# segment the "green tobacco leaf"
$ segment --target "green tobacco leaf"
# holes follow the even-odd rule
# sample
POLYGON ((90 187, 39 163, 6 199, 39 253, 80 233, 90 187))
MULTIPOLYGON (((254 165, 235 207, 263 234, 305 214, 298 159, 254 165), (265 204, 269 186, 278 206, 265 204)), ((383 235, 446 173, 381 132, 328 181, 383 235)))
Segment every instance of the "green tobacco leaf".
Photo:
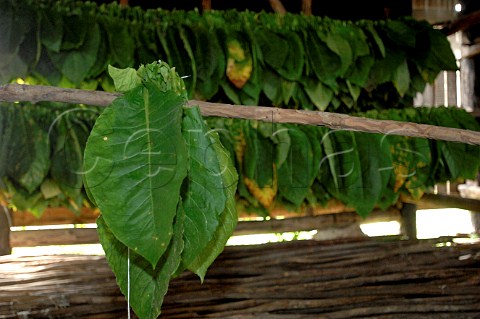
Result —
POLYGON ((22 175, 18 176, 18 182, 30 192, 38 188, 46 176, 50 167, 50 145, 48 137, 46 133, 36 125, 34 123, 30 123, 29 131, 31 147, 28 152, 33 152, 34 157, 28 170, 22 175))
POLYGON ((196 65, 197 65, 197 79, 196 92, 200 95, 200 99, 210 100, 217 92, 219 88, 221 80, 224 77, 226 64, 225 55, 217 35, 214 30, 201 27, 195 31, 196 40, 196 44, 194 52, 196 65))
POLYGON ((348 81, 361 87, 364 87, 368 79, 371 67, 375 64, 375 60, 372 56, 368 55, 369 56, 363 56, 359 57, 346 73, 345 77, 348 81))
POLYGON ((93 24, 91 28, 89 28, 89 35, 84 42, 83 45, 76 50, 62 51, 58 53, 51 53, 50 57, 55 66, 61 71, 64 76, 77 85, 84 80, 90 69, 94 65, 96 60, 96 56, 100 43, 100 30, 98 24, 93 24))
POLYGON ((395 71, 392 81, 399 94, 402 96, 407 92, 410 85, 410 75, 407 62, 405 59, 398 67, 395 71))
POLYGON ((187 147, 189 155, 189 171, 187 188, 183 196, 183 206, 186 213, 185 226, 185 248, 182 255, 182 263, 187 267, 203 251, 207 244, 211 241, 219 223, 220 214, 224 211, 226 199, 222 185, 222 179, 220 167, 216 153, 209 135, 208 129, 204 123, 198 107, 183 110, 185 115, 183 122, 183 134, 187 147))
POLYGON ((369 24, 367 21, 367 24, 365 26, 365 30, 370 34, 378 49, 382 57, 385 58, 386 54, 386 49, 384 44, 378 33, 371 22, 371 20, 369 24))
POLYGON ((47 14, 45 11, 41 11, 41 41, 43 45, 50 50, 54 52, 59 52, 61 47, 63 34, 63 20, 60 14, 53 10, 47 14))
POLYGON ((342 66, 342 61, 340 57, 334 52, 320 39, 315 31, 312 31, 307 34, 309 35, 304 41, 305 47, 305 51, 310 63, 309 64, 317 78, 323 81, 333 80, 337 78, 338 72, 342 66))
POLYGON ((128 68, 122 69, 116 68, 110 65, 108 67, 108 72, 111 78, 113 79, 116 91, 122 92, 126 92, 136 87, 141 84, 141 78, 137 75, 137 71, 133 68, 128 68))
POLYGON ((291 141, 290 151, 283 165, 278 168, 278 186, 282 196, 298 207, 303 201, 307 195, 312 184, 318 172, 314 170, 313 157, 313 153, 312 146, 306 133, 305 133, 297 127, 293 125, 288 125, 288 131, 291 141))
POLYGON ((353 61, 353 54, 352 49, 348 41, 339 34, 335 32, 337 28, 336 27, 333 31, 325 36, 325 41, 328 47, 340 57, 341 65, 339 69, 335 70, 338 75, 342 76, 346 71, 349 67, 353 61))
POLYGON ((11 179, 26 189, 28 193, 33 193, 41 184, 48 172, 50 165, 50 147, 47 134, 33 122, 33 119, 28 117, 26 113, 19 109, 15 108, 14 113, 14 121, 5 125, 16 125, 9 140, 5 141, 8 146, 6 172, 11 179))
POLYGON ((82 46, 84 42, 88 40, 88 36, 86 36, 89 30, 91 23, 91 19, 88 19, 86 15, 81 15, 75 14, 71 15, 67 14, 63 14, 63 34, 61 48, 62 51, 76 49, 82 46))
POLYGON ((385 58, 380 60, 377 60, 371 69, 369 76, 369 85, 375 87, 380 84, 391 81, 395 75, 396 71, 401 64, 405 61, 405 56, 403 52, 399 51, 387 50, 385 58))
POLYGON ((275 144, 275 163, 277 167, 281 167, 287 158, 290 153, 291 139, 288 131, 288 127, 282 124, 275 124, 274 131, 272 135, 272 139, 275 144))
POLYGON ((313 79, 307 79, 304 86, 305 91, 310 99, 317 108, 321 111, 325 111, 328 106, 332 100, 333 96, 333 91, 321 82, 313 79))
POLYGON ((237 224, 238 219, 235 196, 238 180, 238 176, 229 153, 221 144, 217 133, 208 134, 212 141, 212 146, 216 153, 220 165, 223 190, 226 197, 225 208, 219 219, 219 224, 213 237, 201 254, 190 264, 189 269, 195 273, 203 280, 208 268, 223 250, 226 243, 232 234, 237 224))
POLYGON ((258 41, 260 48, 262 52, 263 60, 268 64, 275 70, 282 68, 285 65, 288 54, 288 41, 281 36, 281 35, 266 28, 258 28, 255 34, 257 42, 258 41))
POLYGON ((182 108, 185 100, 172 91, 162 92, 153 84, 147 83, 128 92, 123 96, 116 99, 98 118, 88 140, 84 158, 86 179, 90 192, 101 211, 108 226, 119 240, 146 259, 154 266, 168 247, 172 234, 173 223, 182 183, 187 174, 187 152, 181 132, 182 108))
POLYGON ((117 239, 110 229, 102 216, 98 218, 97 222, 99 238, 106 255, 106 258, 116 277, 117 282, 122 292, 127 298, 130 297, 129 303, 140 319, 154 319, 160 316, 163 299, 167 292, 170 280, 179 266, 181 259, 181 253, 183 249, 183 225, 184 213, 180 204, 173 228, 173 237, 164 254, 158 263, 156 268, 153 268, 149 261, 134 252, 117 239), (128 284, 130 281, 130 291, 128 291, 128 284))
POLYGON ((394 42, 397 44, 414 48, 416 44, 416 37, 418 30, 417 30, 404 21, 394 20, 386 20, 383 28, 386 32, 387 36, 394 42))
POLYGON ((282 67, 276 70, 286 79, 293 81, 299 80, 301 77, 303 72, 305 61, 305 51, 302 42, 300 38, 296 33, 292 32, 286 32, 282 34, 288 42, 288 54, 286 58, 286 62, 282 67))
POLYGON ((331 174, 334 176, 328 176, 333 182, 325 182, 330 193, 342 201, 347 205, 355 208, 358 214, 365 217, 372 211, 375 205, 381 198, 384 190, 390 178, 391 170, 391 158, 388 151, 388 143, 381 143, 381 136, 372 134, 362 133, 355 133, 344 131, 336 131, 329 135, 332 146, 325 149, 331 168, 331 174))
POLYGON ((83 152, 87 136, 83 130, 83 135, 79 127, 75 126, 67 117, 58 117, 56 125, 57 136, 54 145, 54 151, 52 158, 51 176, 66 195, 71 198, 75 198, 80 194, 82 186, 83 156, 83 152))
POLYGON ((134 62, 134 57, 135 45, 133 37, 130 34, 129 25, 119 19, 109 18, 101 19, 101 21, 106 31, 108 38, 108 42, 111 54, 112 60, 112 64, 115 64, 120 67, 128 67, 133 66, 134 62))

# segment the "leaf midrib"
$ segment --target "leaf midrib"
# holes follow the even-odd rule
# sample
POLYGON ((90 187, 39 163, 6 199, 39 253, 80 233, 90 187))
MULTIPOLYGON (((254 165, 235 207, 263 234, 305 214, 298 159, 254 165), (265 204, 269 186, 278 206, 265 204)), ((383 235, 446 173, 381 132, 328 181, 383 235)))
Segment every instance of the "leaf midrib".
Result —
MULTIPOLYGON (((147 139, 148 151, 147 159, 148 171, 149 194, 150 206, 152 210, 152 219, 155 219, 153 212, 153 208, 154 206, 152 190, 153 189, 152 180, 152 171, 151 158, 152 154, 151 150, 152 144, 151 145, 150 126, 150 122, 149 93, 148 89, 144 87, 143 90, 144 102, 145 122, 147 139)), ((155 229, 155 233, 159 232, 158 231, 157 226, 155 222, 152 223, 155 229)))

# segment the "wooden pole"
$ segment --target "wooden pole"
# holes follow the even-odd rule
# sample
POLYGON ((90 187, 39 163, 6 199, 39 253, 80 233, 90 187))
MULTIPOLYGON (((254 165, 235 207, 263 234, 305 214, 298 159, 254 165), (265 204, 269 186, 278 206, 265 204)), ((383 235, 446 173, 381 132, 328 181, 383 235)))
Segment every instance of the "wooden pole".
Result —
POLYGON ((210 11, 212 9, 211 0, 202 0, 202 10, 203 12, 210 11))
MULTIPOLYGON (((406 136, 434 139, 480 145, 480 132, 422 124, 389 120, 376 120, 335 113, 303 110, 283 109, 274 107, 256 106, 245 106, 214 103, 192 100, 187 105, 192 106, 198 105, 203 116, 210 116, 257 120, 276 123, 288 123, 323 126, 333 129, 406 136)), ((105 106, 109 105, 113 100, 122 94, 114 93, 61 88, 46 86, 35 86, 15 84, 8 84, 0 87, 0 101, 27 101, 31 102, 48 101, 105 106)))
POLYGON ((312 14, 312 0, 302 0, 302 13, 307 16, 313 15, 312 14))
POLYGON ((282 0, 269 0, 269 2, 274 12, 280 14, 280 15, 284 15, 287 12, 281 1, 282 0))
POLYGON ((5 255, 7 255, 11 254, 10 235, 11 218, 10 212, 6 206, 0 205, 0 256, 5 255))
POLYGON ((401 222, 402 232, 404 236, 411 240, 413 239, 417 239, 416 216, 417 207, 415 204, 409 203, 404 203, 401 212, 401 222))
POLYGON ((439 27, 442 27, 442 32, 447 35, 451 35, 459 31, 463 31, 475 25, 480 24, 480 10, 468 14, 461 17, 456 20, 439 25, 439 27))

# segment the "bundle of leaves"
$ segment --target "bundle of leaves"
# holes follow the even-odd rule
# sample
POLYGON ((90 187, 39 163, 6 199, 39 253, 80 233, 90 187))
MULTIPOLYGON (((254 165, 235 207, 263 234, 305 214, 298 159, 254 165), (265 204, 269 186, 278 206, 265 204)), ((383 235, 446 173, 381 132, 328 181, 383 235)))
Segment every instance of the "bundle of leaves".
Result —
MULTIPOLYGON (((208 127, 217 132, 240 176, 237 194, 237 204, 262 215, 267 215, 271 209, 277 206, 289 207, 296 210, 304 205, 327 205, 332 198, 355 208, 364 216, 376 206, 386 207, 395 203, 402 194, 418 198, 437 183, 475 178, 480 166, 479 147, 465 144, 389 135, 370 134, 332 130, 320 127, 268 123, 252 121, 216 118, 208 118, 208 127)), ((91 202, 87 201, 83 183, 84 170, 82 166, 85 143, 101 109, 48 103, 41 103, 36 105, 3 103, 0 107, 0 194, 3 202, 18 210, 30 211, 39 217, 47 207, 67 206, 78 213, 83 206, 90 206, 91 202)), ((355 114, 360 116, 382 119, 389 119, 480 131, 478 123, 466 111, 456 108, 433 108, 426 107, 375 111, 355 114)))
MULTIPOLYGON (((475 179, 480 169, 480 147, 459 143, 431 140, 394 135, 385 135, 329 129, 322 127, 229 119, 209 119, 210 126, 218 128, 223 145, 232 153, 239 176, 238 192, 240 205, 245 209, 267 216, 274 207, 286 207, 296 211, 303 206, 327 205, 333 199, 354 208, 361 216, 367 216, 376 206, 385 209, 394 204, 403 196, 419 198, 436 184, 447 181, 461 181, 466 178, 475 179)), ((480 127, 473 117, 464 110, 453 107, 429 108, 417 108, 382 110, 355 114, 359 116, 380 119, 389 119, 479 131, 480 127)))
POLYGON ((112 70, 111 74, 118 90, 125 93, 106 108, 96 121, 87 142, 84 156, 86 189, 91 200, 99 207, 101 214, 97 223, 100 240, 109 263, 116 275, 118 284, 139 318, 157 318, 170 279, 186 269, 193 271, 203 280, 208 267, 219 254, 236 226, 235 192, 237 181, 237 175, 229 155, 221 144, 217 133, 208 128, 202 118, 197 107, 188 108, 184 84, 176 72, 162 61, 142 66, 138 69, 112 70))
POLYGON ((229 11, 207 13, 155 10, 142 10, 138 8, 121 8, 116 4, 98 6, 89 2, 43 0, 0 0, 0 84, 22 77, 32 84, 38 83, 66 87, 114 89, 106 70, 108 64, 122 68, 136 66, 160 59, 176 66, 178 73, 184 75, 189 98, 248 105, 268 105, 304 109, 315 109, 339 112, 367 111, 371 109, 402 108, 408 106, 417 92, 423 91, 426 83, 432 82, 441 70, 457 70, 455 59, 446 37, 427 23, 409 19, 397 20, 348 22, 316 17, 288 14, 282 17, 273 14, 229 11))

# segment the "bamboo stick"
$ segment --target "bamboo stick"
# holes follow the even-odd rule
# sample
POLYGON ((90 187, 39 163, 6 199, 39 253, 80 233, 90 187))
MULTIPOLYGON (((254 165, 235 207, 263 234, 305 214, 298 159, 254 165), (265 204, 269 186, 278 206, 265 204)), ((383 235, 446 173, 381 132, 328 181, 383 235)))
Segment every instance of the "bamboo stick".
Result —
MULTIPOLYGON (((332 129, 356 131, 394 135, 399 135, 457 142, 480 145, 480 132, 422 124, 389 120, 377 120, 327 112, 321 112, 301 110, 284 109, 272 107, 256 106, 244 106, 206 102, 193 100, 187 103, 191 106, 198 105, 203 116, 211 116, 257 120, 278 123, 290 123, 321 126, 325 126, 332 129)), ((34 86, 14 84, 8 84, 0 87, 0 101, 27 101, 31 102, 48 101, 105 106, 109 105, 113 100, 122 94, 97 91, 91 91, 43 86, 34 86)))

